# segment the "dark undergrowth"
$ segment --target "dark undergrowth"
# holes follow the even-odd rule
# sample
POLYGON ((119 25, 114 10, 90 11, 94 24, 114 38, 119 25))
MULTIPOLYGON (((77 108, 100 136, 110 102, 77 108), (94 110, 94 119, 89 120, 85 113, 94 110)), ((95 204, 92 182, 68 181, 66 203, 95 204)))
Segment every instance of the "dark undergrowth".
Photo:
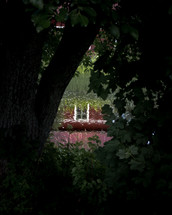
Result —
MULTIPOLYGON (((19 161, 14 159, 9 161, 1 160, 0 197, 0 215, 10 215, 14 214, 21 215, 31 215, 29 214, 42 215, 71 214, 82 215, 99 215, 126 214, 130 213, 139 215, 144 214, 156 215, 167 214, 166 211, 169 210, 170 191, 164 187, 163 182, 159 185, 159 190, 155 190, 154 183, 149 186, 144 186, 131 180, 137 177, 136 173, 132 173, 124 167, 116 168, 116 172, 112 172, 112 168, 107 167, 98 159, 105 149, 96 147, 90 140, 90 146, 89 150, 81 147, 83 143, 69 144, 65 147, 59 143, 58 147, 51 143, 47 143, 45 147, 42 155, 38 161, 34 154, 29 157, 24 157, 19 161), (110 177, 112 173, 113 177, 110 177)), ((100 143, 97 140, 97 145, 100 143)))

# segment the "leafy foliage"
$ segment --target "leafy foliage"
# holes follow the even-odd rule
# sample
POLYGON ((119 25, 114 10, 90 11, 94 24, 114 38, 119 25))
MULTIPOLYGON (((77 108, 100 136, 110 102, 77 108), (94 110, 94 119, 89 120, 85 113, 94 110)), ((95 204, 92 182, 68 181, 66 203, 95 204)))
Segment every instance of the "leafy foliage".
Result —
POLYGON ((79 25, 85 27, 89 25, 87 24, 95 24, 101 17, 103 13, 103 18, 100 22, 101 25, 107 25, 108 21, 110 20, 114 20, 115 18, 115 10, 112 10, 113 6, 116 2, 111 0, 107 1, 103 0, 104 1, 91 1, 93 0, 85 1, 81 0, 73 1, 67 0, 69 1, 57 0, 59 1, 53 0, 49 1, 41 0, 37 1, 33 0, 23 0, 23 1, 27 7, 27 11, 31 13, 33 22, 38 32, 42 31, 50 26, 50 21, 53 17, 57 22, 61 22, 65 23, 69 21, 73 27, 79 25))
POLYGON ((38 160, 31 155, 30 159, 23 159, 21 163, 9 162, 7 164, 7 169, 6 173, 1 179, 0 190, 1 188, 0 207, 0 212, 3 214, 48 214, 46 213, 57 214, 58 211, 63 214, 69 212, 69 211, 76 214, 86 214, 90 211, 98 213, 97 207, 94 206, 100 206, 106 195, 106 186, 104 182, 104 169, 93 153, 94 147, 91 148, 91 140, 90 143, 90 150, 83 149, 81 143, 72 144, 68 143, 67 147, 59 143, 57 147, 52 143, 47 143, 42 155, 38 160))
MULTIPOLYGON (((172 175, 170 174, 171 170, 172 152, 171 143, 172 139, 171 135, 170 122, 172 117, 171 106, 168 102, 172 95, 172 85, 170 76, 171 72, 171 63, 166 61, 171 55, 169 48, 171 41, 163 32, 167 32, 171 35, 167 26, 159 35, 156 29, 159 25, 160 21, 157 15, 162 12, 161 22, 171 23, 171 18, 168 14, 169 3, 165 4, 162 9, 160 4, 150 3, 149 7, 145 8, 143 0, 139 4, 135 1, 120 1, 120 7, 115 26, 110 28, 110 32, 114 39, 113 45, 110 51, 107 47, 103 52, 99 48, 99 57, 95 63, 91 75, 90 90, 93 90, 99 96, 103 98, 107 98, 109 94, 113 95, 113 105, 118 109, 118 114, 114 113, 113 106, 105 106, 104 109, 105 118, 109 126, 108 135, 113 137, 98 154, 103 163, 107 166, 106 173, 106 181, 110 190, 112 190, 112 202, 118 200, 131 203, 142 202, 148 206, 150 201, 164 202, 155 209, 152 203, 150 215, 155 212, 159 214, 166 204, 163 200, 168 201, 171 197, 172 192, 171 188, 172 175), (155 37, 161 40, 165 46, 167 51, 159 51, 160 47, 164 50, 163 46, 155 42, 155 37), (98 85, 94 84, 98 82, 98 85)), ((108 41, 112 41, 110 35, 108 41)))

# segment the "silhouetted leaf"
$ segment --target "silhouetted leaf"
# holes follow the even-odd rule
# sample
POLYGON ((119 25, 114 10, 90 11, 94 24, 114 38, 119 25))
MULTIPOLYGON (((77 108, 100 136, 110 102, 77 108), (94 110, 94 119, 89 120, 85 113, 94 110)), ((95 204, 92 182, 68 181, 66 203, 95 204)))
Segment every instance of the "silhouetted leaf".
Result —
POLYGON ((120 36, 120 32, 119 28, 115 25, 111 25, 110 30, 111 34, 114 36, 116 36, 114 37, 118 39, 120 36))

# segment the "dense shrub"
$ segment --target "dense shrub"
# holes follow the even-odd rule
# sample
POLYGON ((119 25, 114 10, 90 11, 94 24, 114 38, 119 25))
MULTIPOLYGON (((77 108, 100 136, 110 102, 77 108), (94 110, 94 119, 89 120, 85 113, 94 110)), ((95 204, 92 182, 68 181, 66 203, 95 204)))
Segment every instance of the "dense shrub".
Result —
MULTIPOLYGON (((47 143, 40 158, 37 160, 37 154, 31 152, 30 148, 26 147, 24 152, 22 147, 22 154, 18 150, 19 160, 12 158, 7 161, 1 159, 0 166, 0 214, 5 215, 17 214, 18 215, 31 215, 29 214, 46 215, 66 214, 69 212, 77 215, 82 214, 107 215, 112 214, 119 210, 121 214, 129 213, 138 214, 138 205, 139 207, 139 215, 144 214, 152 215, 157 214, 165 214, 167 210, 170 210, 169 200, 172 199, 172 158, 171 154, 164 151, 159 151, 156 145, 155 135, 153 135, 151 144, 146 143, 142 130, 132 135, 132 139, 137 137, 136 145, 131 141, 128 133, 129 125, 124 119, 120 118, 111 126, 108 132, 116 134, 116 137, 107 142, 104 147, 99 147, 100 141, 97 136, 89 138, 88 147, 84 149, 82 141, 80 142, 64 145, 59 143, 56 147, 53 143, 47 143)), ((134 125, 135 121, 132 121, 130 125, 134 125)))
POLYGON ((25 214, 35 214, 39 215, 50 214, 52 215, 57 214, 65 214, 68 212, 75 214, 101 214, 103 202, 106 197, 106 186, 104 182, 104 169, 100 163, 96 158, 94 153, 95 147, 90 140, 90 146, 89 150, 82 148, 82 143, 71 144, 69 143, 66 147, 59 143, 58 147, 51 143, 47 143, 41 156, 38 161, 34 156, 24 159, 19 162, 9 161, 7 165, 7 171, 1 179, 0 190, 0 214, 18 214, 16 215, 25 214))
MULTIPOLYGON (((129 120, 123 117, 115 116, 110 108, 106 106, 104 110, 108 113, 107 118, 107 122, 109 125, 108 134, 113 137, 109 142, 105 143, 104 147, 99 149, 97 153, 100 159, 106 168, 105 181, 107 189, 111 191, 111 195, 108 196, 108 206, 111 211, 115 210, 118 208, 113 209, 115 204, 120 205, 119 208, 121 212, 125 213, 130 211, 133 214, 151 214, 149 215, 158 214, 156 215, 167 214, 171 209, 170 202, 172 198, 172 153, 168 144, 170 144, 170 139, 166 136, 168 132, 167 128, 163 134, 162 127, 166 127, 168 125, 162 125, 158 122, 162 119, 154 118, 153 114, 144 118, 141 114, 129 120), (153 131, 154 125, 158 125, 160 130, 153 131), (114 117, 115 123, 111 122, 114 117)), ((144 106, 144 112, 146 109, 144 106)))

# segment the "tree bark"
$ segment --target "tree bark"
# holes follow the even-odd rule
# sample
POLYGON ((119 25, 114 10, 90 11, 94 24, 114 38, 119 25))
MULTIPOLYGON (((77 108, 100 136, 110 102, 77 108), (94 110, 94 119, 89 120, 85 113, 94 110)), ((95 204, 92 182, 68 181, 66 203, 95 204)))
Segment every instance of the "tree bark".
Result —
POLYGON ((15 1, 11 0, 7 2, 5 0, 0 2, 0 26, 2 30, 2 34, 0 36, 0 65, 1 65, 0 80, 0 139, 7 139, 6 142, 13 139, 12 142, 21 141, 23 135, 21 130, 24 130, 24 135, 27 139, 28 142, 39 141, 42 148, 50 132, 60 101, 67 86, 74 74, 83 56, 93 41, 98 31, 98 27, 91 25, 84 27, 78 26, 72 27, 68 24, 66 25, 62 39, 50 64, 43 74, 39 85, 37 84, 40 67, 43 43, 45 42, 44 34, 38 34, 35 29, 31 21, 29 14, 25 12, 25 8, 22 0, 15 1))
POLYGON ((15 126, 25 126, 27 131, 28 136, 35 137, 37 132, 36 126, 37 122, 34 112, 34 104, 36 92, 37 85, 36 85, 38 76, 41 58, 41 54, 43 42, 40 37, 36 32, 30 20, 30 17, 25 13, 25 9, 22 2, 18 0, 14 4, 14 1, 9 1, 4 5, 3 18, 1 25, 2 26, 1 45, 1 60, 0 89, 0 128, 4 128, 4 131, 8 137, 11 131, 15 126), (15 18, 12 23, 11 17, 15 18))
POLYGON ((76 27, 66 26, 65 28, 63 37, 51 62, 49 66, 43 75, 38 91, 36 99, 36 108, 40 131, 39 136, 39 140, 44 143, 51 129, 59 105, 64 92, 67 86, 74 74, 81 61, 83 56, 89 47, 92 43, 95 37, 98 32, 98 27, 91 25, 85 28, 83 27, 76 27))

